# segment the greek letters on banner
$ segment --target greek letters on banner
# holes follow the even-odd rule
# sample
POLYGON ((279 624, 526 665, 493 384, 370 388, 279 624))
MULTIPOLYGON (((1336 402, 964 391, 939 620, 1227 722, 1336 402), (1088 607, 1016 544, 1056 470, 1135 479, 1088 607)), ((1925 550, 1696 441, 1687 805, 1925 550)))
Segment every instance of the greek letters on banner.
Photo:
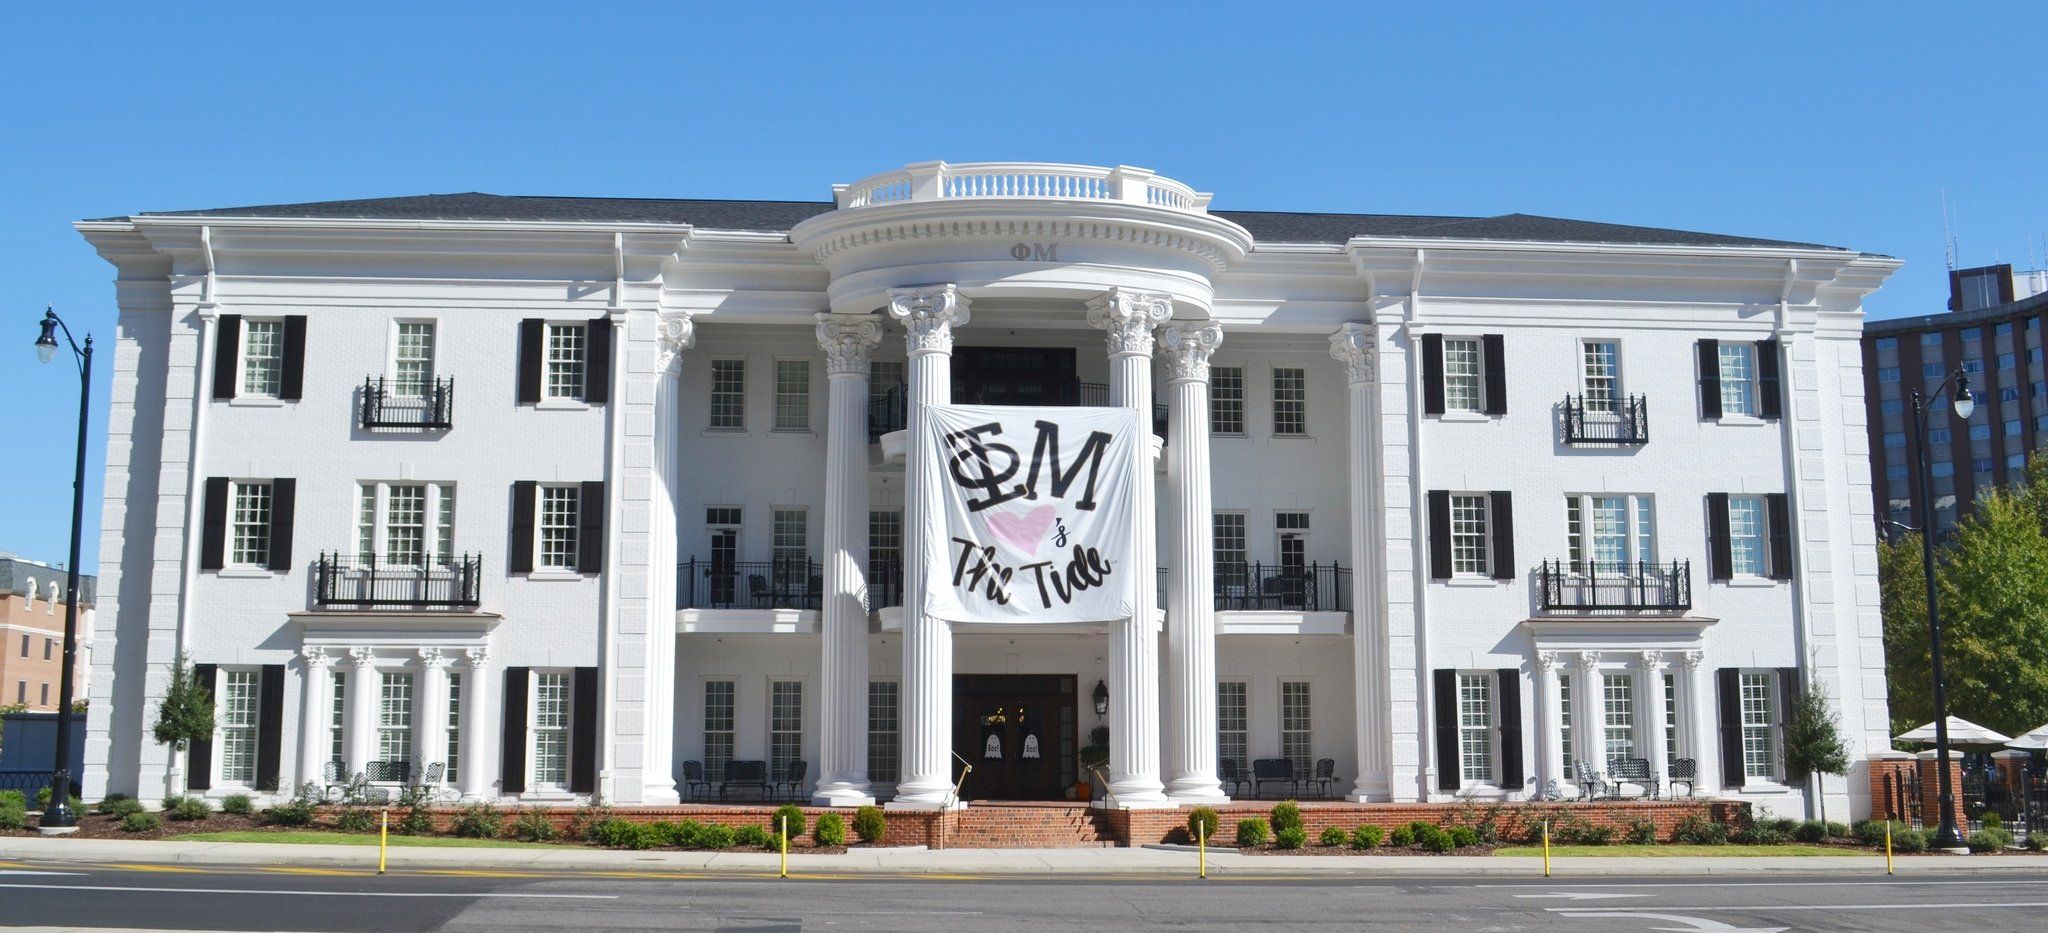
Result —
POLYGON ((1041 623, 1114 620, 1133 614, 1133 582, 1152 578, 1128 566, 1133 544, 1132 478, 1138 473, 1139 425, 1135 411, 1117 408, 976 406, 936 406, 928 409, 931 458, 927 472, 938 492, 924 546, 929 569, 925 609, 931 617, 953 621, 1041 623))

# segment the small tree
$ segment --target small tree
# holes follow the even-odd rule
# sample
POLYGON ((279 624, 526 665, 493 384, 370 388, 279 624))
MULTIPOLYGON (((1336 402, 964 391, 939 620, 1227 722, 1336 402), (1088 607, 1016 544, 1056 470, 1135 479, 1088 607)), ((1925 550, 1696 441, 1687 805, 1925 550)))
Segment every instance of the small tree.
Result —
POLYGON ((186 656, 180 653, 173 662, 170 682, 159 706, 157 719, 153 729, 153 737, 158 743, 170 746, 174 753, 185 751, 193 741, 210 737, 215 730, 214 703, 210 689, 197 681, 186 656))
MULTIPOLYGON (((1830 698, 1821 684, 1815 683, 1811 689, 1801 692, 1787 713, 1783 739, 1786 768, 1792 778, 1803 780, 1812 775, 1846 774, 1849 769, 1848 754, 1830 698)), ((1825 823, 1825 789, 1816 779, 1815 796, 1819 804, 1819 818, 1825 823)))

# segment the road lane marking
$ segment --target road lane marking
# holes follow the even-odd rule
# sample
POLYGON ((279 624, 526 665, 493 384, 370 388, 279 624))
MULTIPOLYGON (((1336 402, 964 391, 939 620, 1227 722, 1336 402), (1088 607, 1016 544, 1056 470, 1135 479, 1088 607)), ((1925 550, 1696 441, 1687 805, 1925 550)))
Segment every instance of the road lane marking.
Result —
MULTIPOLYGON (((2048 885, 2048 880, 1916 880, 1899 879, 1875 881, 1734 881, 1712 882, 1623 882, 1571 881, 1565 883, 1573 887, 1671 888, 1718 887, 1850 886, 1957 885, 2000 885, 2029 886, 2048 885)), ((1478 888, 1496 888, 1503 889, 1556 887, 1556 883, 1492 883, 1469 885, 1478 888)))
POLYGON ((165 865, 138 863, 101 863, 103 867, 130 871, 164 873, 199 874, 208 873, 205 869, 193 868, 165 865))
POLYGON ((1525 899, 1556 898, 1575 900, 1599 900, 1625 898, 1641 898, 1654 896, 1649 894, 1580 892, 1560 892, 1556 893, 1518 894, 1513 896, 1525 899))
POLYGON ((277 889, 181 888, 171 887, 16 883, 0 883, 0 888, 189 894, 229 894, 236 895, 425 898, 566 899, 603 900, 619 899, 619 895, 509 892, 380 892, 316 891, 277 889))
POLYGON ((259 867, 254 870, 261 872, 292 875, 342 877, 360 877, 370 873, 367 869, 361 870, 331 869, 303 867, 259 867))
MULTIPOLYGON (((2032 902, 1968 902, 1933 904, 1915 903, 1828 905, 1775 905, 1666 907, 1662 909, 1680 912, 1741 912, 1762 914, 1782 911, 1914 910, 1967 910, 1989 908, 2035 908, 2048 907, 2048 901, 2032 902)), ((1633 907, 1573 907, 1545 908, 1551 912, 1580 912, 1595 916, 1612 915, 1638 909, 1633 907)))
POLYGON ((71 872, 28 870, 0 869, 0 875, 15 876, 81 876, 85 874, 81 872, 71 872))
POLYGON ((1653 927, 1649 929, 1671 933, 1784 933, 1790 927, 1738 927, 1710 919, 1691 917, 1674 914, 1642 912, 1621 913, 1566 913, 1560 915, 1576 919, 1625 917, 1656 920, 1684 924, 1684 927, 1653 927))

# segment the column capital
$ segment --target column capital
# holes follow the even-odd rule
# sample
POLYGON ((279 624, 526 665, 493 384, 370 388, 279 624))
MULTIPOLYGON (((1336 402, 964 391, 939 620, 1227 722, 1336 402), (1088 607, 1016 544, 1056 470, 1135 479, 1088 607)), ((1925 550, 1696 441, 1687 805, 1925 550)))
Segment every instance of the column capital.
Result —
POLYGON ((870 315, 846 315, 820 312, 816 317, 816 336, 827 358, 827 376, 847 374, 864 375, 868 374, 870 351, 881 342, 881 326, 879 321, 870 315))
POLYGON ((333 659, 327 653, 325 648, 321 646, 306 646, 301 649, 300 655, 305 665, 309 668, 325 668, 333 659))
POLYGON ((374 649, 369 647, 352 647, 349 651, 353 663, 359 668, 369 668, 374 666, 376 658, 374 649))
POLYGON ((481 668, 487 665, 489 661, 489 647, 477 646, 464 649, 464 655, 468 666, 473 669, 481 668))
POLYGON ((429 669, 436 669, 445 668, 453 662, 453 657, 445 654, 441 648, 429 646, 418 649, 418 655, 424 668, 429 669))
POLYGON ((1538 669, 1543 673, 1553 673, 1564 665, 1564 658, 1556 651, 1541 651, 1536 654, 1538 669))
POLYGON ((659 318, 657 340, 659 350, 658 370, 665 373, 680 354, 694 345, 694 322, 691 315, 685 314, 664 315, 659 318))
POLYGON ((1637 667, 1646 674, 1655 674, 1663 668, 1664 657, 1662 652, 1653 650, 1645 650, 1640 652, 1636 662, 1637 667))
POLYGON ((1353 384, 1373 382, 1376 375, 1376 359, 1375 336, 1372 328, 1364 324, 1351 322, 1345 324, 1329 338, 1329 353, 1336 360, 1345 363, 1349 380, 1353 384))
POLYGON ((948 283, 889 289, 888 315, 906 328, 906 349, 908 353, 935 352, 950 354, 953 346, 952 327, 965 325, 970 319, 969 300, 959 293, 956 285, 948 283))
POLYGON ((1566 655, 1567 661, 1569 661, 1581 670, 1590 672, 1596 670, 1602 660, 1602 653, 1598 651, 1582 651, 1566 655))
POLYGON ((1703 651, 1697 650, 1688 650, 1681 655, 1681 659, 1688 672, 1696 673, 1705 665, 1705 655, 1703 651))
POLYGON ((1168 324, 1159 329, 1158 340, 1164 348, 1161 364, 1169 382, 1194 381, 1206 382, 1209 378, 1209 359, 1223 341, 1223 331, 1220 325, 1212 321, 1168 324))
POLYGON ((1153 329, 1172 318, 1172 300, 1167 294, 1114 287, 1088 301, 1087 321, 1092 326, 1106 330, 1109 353, 1113 356, 1124 354, 1151 356, 1154 342, 1153 329))

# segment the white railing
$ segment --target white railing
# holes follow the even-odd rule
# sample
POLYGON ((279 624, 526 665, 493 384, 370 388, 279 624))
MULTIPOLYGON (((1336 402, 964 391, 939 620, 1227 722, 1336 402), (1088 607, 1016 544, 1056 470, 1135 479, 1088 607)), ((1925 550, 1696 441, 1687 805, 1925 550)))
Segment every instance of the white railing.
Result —
POLYGON ((850 209, 911 202, 964 199, 1046 199, 1124 202, 1192 213, 1205 213, 1211 197, 1175 180, 1161 177, 1146 169, 1129 166, 1104 167, 1042 163, 957 163, 931 162, 915 164, 834 188, 836 207, 850 209))

